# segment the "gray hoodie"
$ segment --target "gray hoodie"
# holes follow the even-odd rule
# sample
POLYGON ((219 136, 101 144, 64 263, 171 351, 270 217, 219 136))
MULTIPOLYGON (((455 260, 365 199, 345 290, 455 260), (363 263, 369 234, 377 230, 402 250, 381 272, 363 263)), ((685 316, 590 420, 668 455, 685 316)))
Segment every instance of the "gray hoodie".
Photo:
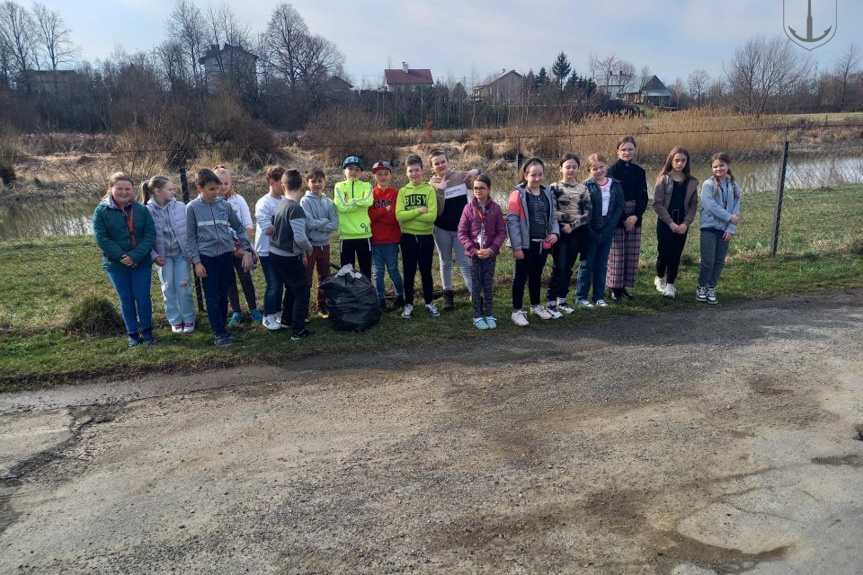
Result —
POLYGON ((309 190, 300 200, 305 216, 308 239, 312 246, 325 246, 330 244, 330 239, 333 232, 338 230, 339 224, 338 215, 333 201, 325 195, 318 196, 309 190))
POLYGON ((234 251, 235 247, 231 231, 232 227, 244 251, 251 251, 251 246, 242 223, 228 202, 223 198, 217 198, 208 203, 200 194, 196 199, 192 200, 186 207, 186 228, 188 253, 193 264, 201 263, 200 255, 215 257, 234 251))

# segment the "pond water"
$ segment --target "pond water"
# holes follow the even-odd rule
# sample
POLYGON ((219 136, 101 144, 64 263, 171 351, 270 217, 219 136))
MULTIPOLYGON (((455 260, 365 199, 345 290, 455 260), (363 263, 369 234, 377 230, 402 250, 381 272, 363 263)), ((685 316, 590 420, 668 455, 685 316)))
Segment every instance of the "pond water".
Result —
MULTIPOLYGON (((0 240, 72 235, 92 235, 92 213, 100 198, 60 200, 56 199, 0 202, 0 240)), ((834 187, 842 184, 863 183, 863 158, 854 156, 825 159, 789 159, 786 176, 786 189, 806 189, 824 186, 834 187)), ((775 192, 780 167, 778 161, 766 162, 749 162, 733 163, 732 170, 736 179, 742 186, 744 193, 759 192, 775 192)), ((494 195, 497 201, 505 203, 509 191, 514 183, 516 170, 514 165, 511 174, 496 174, 493 180, 494 195)), ((710 176, 709 167, 706 163, 696 164, 692 174, 702 180, 710 176)), ((655 180, 659 167, 648 166, 648 181, 655 180)), ((556 166, 549 166, 549 181, 556 179, 557 171, 556 166)), ((257 198, 246 194, 246 199, 252 207, 257 198)), ((582 177, 588 173, 583 168, 582 177)))

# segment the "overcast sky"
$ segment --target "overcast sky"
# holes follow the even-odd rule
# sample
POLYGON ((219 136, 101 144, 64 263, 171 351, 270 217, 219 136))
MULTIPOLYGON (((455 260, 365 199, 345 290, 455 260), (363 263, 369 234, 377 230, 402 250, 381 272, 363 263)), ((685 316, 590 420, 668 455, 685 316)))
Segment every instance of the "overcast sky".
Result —
MULTIPOLYGON (((334 42, 345 56, 345 69, 354 85, 378 85, 388 64, 398 68, 404 60, 413 68, 430 68, 436 80, 452 78, 480 81, 503 68, 524 72, 544 66, 549 70, 556 55, 564 50, 578 74, 586 75, 590 53, 603 57, 613 54, 634 63, 637 70, 646 65, 668 85, 701 67, 716 77, 737 48, 755 35, 783 35, 783 0, 641 0, 634 2, 588 2, 581 0, 411 0, 403 3, 390 0, 298 0, 291 2, 312 31, 334 42)), ((48 7, 61 13, 84 57, 91 62, 108 57, 119 45, 128 52, 148 50, 163 41, 166 19, 176 0, 39 0, 48 7)), ((839 23, 833 40, 811 52, 821 69, 828 69, 853 40, 863 45, 863 3, 858 0, 812 0, 815 36, 834 23, 834 10, 839 12, 839 23)), ((277 3, 273 0, 214 0, 214 4, 226 3, 257 31, 263 31, 277 3)), ((785 0, 787 22, 802 34, 806 29, 807 0, 785 0)), ((198 7, 205 8, 210 0, 197 0, 198 7)))

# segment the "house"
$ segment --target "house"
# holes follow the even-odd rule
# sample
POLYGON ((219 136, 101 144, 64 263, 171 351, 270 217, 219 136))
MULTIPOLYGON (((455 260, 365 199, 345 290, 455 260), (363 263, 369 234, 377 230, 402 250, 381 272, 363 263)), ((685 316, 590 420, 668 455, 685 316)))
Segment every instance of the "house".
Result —
POLYGON ((474 89, 474 96, 475 100, 491 103, 506 103, 506 104, 519 102, 523 99, 524 93, 524 76, 512 70, 502 69, 498 76, 485 84, 478 86, 474 89))
POLYGON ((355 87, 339 76, 332 76, 322 86, 324 92, 328 94, 333 94, 350 92, 355 87))
POLYGON ((227 82, 245 90, 255 90, 257 83, 256 64, 257 56, 241 47, 226 44, 221 48, 216 44, 210 46, 209 50, 199 59, 199 63, 203 65, 206 82, 209 88, 217 88, 227 82))
POLYGON ((422 88, 423 87, 430 87, 434 85, 432 74, 430 69, 410 69, 407 63, 403 62, 401 69, 385 69, 385 87, 388 92, 404 92, 422 88))
POLYGON ((631 92, 623 94, 623 100, 628 103, 660 107, 667 107, 671 105, 672 95, 666 86, 654 75, 645 83, 639 91, 635 92, 631 92))

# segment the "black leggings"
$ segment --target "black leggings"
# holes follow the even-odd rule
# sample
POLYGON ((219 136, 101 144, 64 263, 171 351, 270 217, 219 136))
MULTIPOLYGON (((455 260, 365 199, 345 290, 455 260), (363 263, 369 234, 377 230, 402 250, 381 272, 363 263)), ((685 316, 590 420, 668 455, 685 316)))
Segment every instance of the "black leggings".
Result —
POLYGON ((671 284, 675 282, 677 276, 682 253, 688 233, 682 234, 674 233, 669 226, 658 219, 657 224, 658 254, 656 265, 656 273, 658 277, 665 277, 667 282, 671 284))
POLYGON ((363 238, 359 239, 347 239, 341 240, 340 251, 340 266, 351 264, 369 279, 372 279, 372 275, 371 264, 372 260, 370 238, 363 238))
POLYGON ((522 310, 525 283, 528 284, 529 293, 531 305, 539 305, 541 301, 541 288, 542 274, 548 255, 548 251, 542 250, 542 243, 531 241, 528 249, 522 250, 525 258, 515 261, 515 274, 512 287, 512 306, 514 310, 522 310))
POLYGON ((416 235, 402 232, 400 243, 402 254, 405 295, 405 302, 413 306, 416 272, 418 267, 421 276, 423 296, 426 304, 433 302, 433 288, 432 265, 435 247, 433 235, 416 235))

